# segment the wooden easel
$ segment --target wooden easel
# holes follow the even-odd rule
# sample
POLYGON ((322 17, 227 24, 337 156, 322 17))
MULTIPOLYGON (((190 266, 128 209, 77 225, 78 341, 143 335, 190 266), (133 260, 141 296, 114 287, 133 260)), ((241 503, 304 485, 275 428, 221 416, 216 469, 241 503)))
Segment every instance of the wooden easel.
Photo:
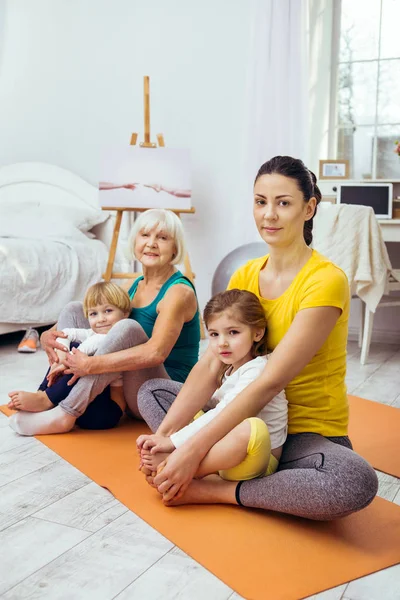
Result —
MULTIPOLYGON (((117 212, 109 254, 105 273, 103 274, 103 278, 106 282, 112 279, 134 279, 140 276, 140 273, 123 273, 113 272, 113 269, 120 230, 123 213, 126 211, 141 212, 148 210, 148 208, 138 207, 102 207, 103 210, 114 210, 117 212)), ((140 147, 149 148, 157 148, 156 144, 150 141, 150 100, 149 77, 145 75, 144 80, 144 142, 140 143, 140 147)), ((184 275, 194 284, 195 275, 192 270, 188 253, 186 253, 184 260, 184 275)), ((181 214, 191 214, 195 213, 194 207, 187 209, 169 209, 181 219, 181 214)), ((165 147, 163 134, 157 134, 158 147, 165 147)), ((130 145, 136 145, 138 134, 132 132, 130 145)), ((205 339, 204 329, 202 319, 200 319, 200 324, 201 338, 205 339)))
MULTIPOLYGON (((103 210, 114 210, 117 212, 111 244, 105 273, 103 275, 104 281, 110 281, 110 279, 131 279, 139 277, 141 273, 119 273, 113 272, 113 269, 120 230, 123 213, 126 211, 135 212, 142 212, 149 209, 141 207, 102 207, 103 210)), ((140 143, 140 147, 149 148, 156 148, 157 144, 150 141, 150 98, 149 77, 145 75, 144 80, 144 142, 140 143)), ((193 284, 195 276, 191 268, 190 260, 187 252, 184 261, 184 274, 193 284)), ((176 209, 172 208, 168 209, 173 212, 180 218, 182 213, 191 214, 196 213, 193 207, 189 209, 176 209)), ((158 147, 165 147, 163 134, 157 134, 158 147)), ((138 134, 132 132, 130 145, 136 145, 138 134)))

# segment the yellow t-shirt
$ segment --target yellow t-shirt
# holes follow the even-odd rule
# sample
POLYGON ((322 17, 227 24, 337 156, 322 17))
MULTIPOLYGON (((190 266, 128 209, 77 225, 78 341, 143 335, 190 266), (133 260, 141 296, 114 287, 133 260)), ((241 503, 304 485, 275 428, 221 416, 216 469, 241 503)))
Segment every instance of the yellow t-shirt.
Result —
POLYGON ((346 366, 346 351, 350 302, 349 284, 345 273, 328 259, 313 250, 312 256, 296 276, 290 285, 280 297, 270 300, 261 297, 259 289, 259 274, 268 259, 268 255, 248 262, 234 273, 228 285, 228 289, 237 288, 247 290, 256 294, 265 310, 268 326, 268 350, 274 350, 288 330, 298 311, 307 308, 326 306, 339 307, 342 312, 327 340, 310 362, 288 385, 285 390, 288 401, 288 434, 312 432, 327 436, 347 436, 348 418, 348 402, 345 382, 346 366))

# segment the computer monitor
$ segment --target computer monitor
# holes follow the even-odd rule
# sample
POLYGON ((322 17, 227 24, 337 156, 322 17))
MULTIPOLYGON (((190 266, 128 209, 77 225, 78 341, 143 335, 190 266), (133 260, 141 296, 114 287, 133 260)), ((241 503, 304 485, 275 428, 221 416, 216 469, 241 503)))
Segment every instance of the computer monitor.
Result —
POLYGON ((382 219, 392 219, 393 183, 343 183, 338 186, 338 190, 337 203, 342 204, 363 205, 372 207, 377 218, 382 219))

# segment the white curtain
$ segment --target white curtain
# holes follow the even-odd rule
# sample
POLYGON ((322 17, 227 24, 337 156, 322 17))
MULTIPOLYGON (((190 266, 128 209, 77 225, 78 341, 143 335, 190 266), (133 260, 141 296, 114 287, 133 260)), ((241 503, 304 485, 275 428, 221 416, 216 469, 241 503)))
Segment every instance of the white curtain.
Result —
POLYGON ((0 0, 0 73, 1 71, 2 62, 4 47, 5 31, 6 9, 6 4, 5 0, 0 0))
POLYGON ((309 85, 308 52, 308 0, 256 0, 256 7, 252 37, 253 51, 249 54, 254 58, 250 67, 248 93, 248 168, 249 176, 253 178, 263 162, 278 154, 289 155, 308 161, 308 137, 309 133, 308 112, 309 85))

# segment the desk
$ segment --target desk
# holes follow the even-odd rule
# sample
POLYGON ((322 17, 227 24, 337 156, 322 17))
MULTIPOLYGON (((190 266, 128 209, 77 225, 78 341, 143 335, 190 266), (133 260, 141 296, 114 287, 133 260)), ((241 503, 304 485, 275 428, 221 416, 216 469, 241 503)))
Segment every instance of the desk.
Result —
MULTIPOLYGON (((394 219, 379 219, 378 221, 382 232, 383 238, 385 242, 400 242, 400 218, 394 219)), ((335 180, 321 179, 318 184, 323 197, 321 202, 329 202, 332 204, 336 204, 337 192, 341 182, 340 180, 335 180)), ((372 179, 370 180, 351 180, 341 181, 344 183, 359 184, 360 186, 364 185, 380 183, 393 183, 393 198, 395 199, 400 197, 400 179, 372 179)))
POLYGON ((400 242, 400 219, 380 219, 378 221, 382 232, 383 238, 385 242, 400 242))

